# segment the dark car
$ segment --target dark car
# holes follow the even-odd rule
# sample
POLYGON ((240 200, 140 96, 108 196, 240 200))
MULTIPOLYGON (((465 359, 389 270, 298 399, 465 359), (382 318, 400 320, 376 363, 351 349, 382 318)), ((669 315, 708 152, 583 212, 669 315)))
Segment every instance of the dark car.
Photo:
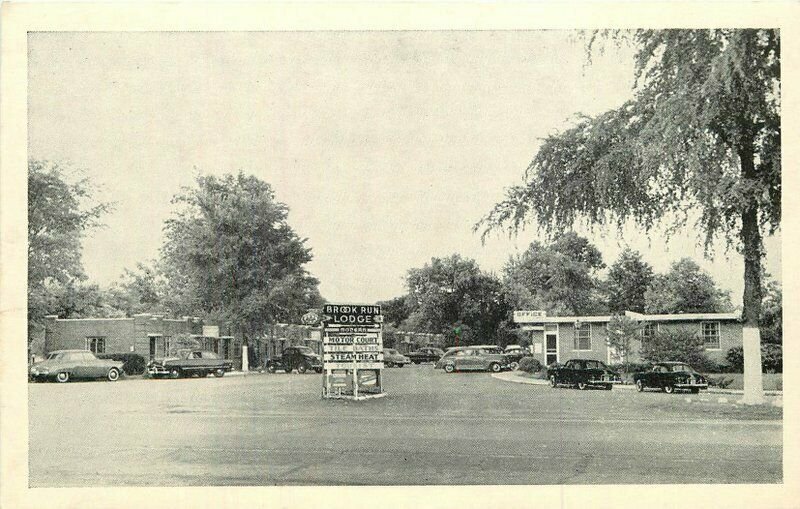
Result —
POLYGON ((384 367, 388 368, 393 367, 397 367, 402 368, 403 366, 412 362, 410 358, 398 352, 398 350, 389 348, 383 348, 383 357, 384 367))
POLYGON ((510 363, 506 355, 504 355, 500 348, 493 345, 475 345, 477 346, 459 347, 451 348, 440 358, 435 367, 438 369, 443 369, 448 373, 452 373, 456 371, 487 370, 494 372, 499 372, 510 368, 510 363))
POLYGON ((180 378, 186 376, 197 376, 204 377, 213 373, 215 377, 222 377, 227 372, 232 370, 232 361, 223 359, 213 352, 198 350, 179 350, 176 356, 159 359, 155 359, 148 364, 148 374, 154 378, 167 376, 171 378, 180 378))
POLYGON ((322 359, 309 347, 305 346, 291 346, 284 349, 282 355, 274 357, 268 360, 266 364, 267 372, 274 373, 279 370, 289 373, 296 369, 299 373, 303 374, 310 370, 321 373, 323 369, 322 359))
POLYGON ((123 362, 106 359, 99 359, 89 350, 59 350, 49 353, 44 361, 33 364, 29 371, 29 376, 32 381, 40 381, 53 380, 62 383, 75 379, 83 379, 102 378, 112 381, 118 380, 122 371, 123 362))
POLYGON ((532 356, 533 355, 530 351, 519 345, 510 345, 505 348, 504 352, 509 360, 511 369, 514 370, 518 368, 520 360, 524 357, 532 356))
POLYGON ((706 379, 687 364, 682 362, 659 362, 654 364, 650 371, 635 373, 633 377, 635 383, 638 391, 641 392, 648 388, 656 388, 670 394, 678 390, 687 390, 696 394, 702 389, 708 389, 708 383, 706 379))
POLYGON ((561 385, 576 386, 579 390, 584 390, 590 387, 600 387, 607 390, 611 390, 614 384, 618 384, 622 382, 621 378, 619 374, 611 370, 602 361, 587 359, 572 359, 561 365, 557 364, 549 367, 547 372, 552 388, 561 385))
POLYGON ((406 355, 415 364, 437 362, 445 352, 441 348, 425 347, 409 353, 406 355))

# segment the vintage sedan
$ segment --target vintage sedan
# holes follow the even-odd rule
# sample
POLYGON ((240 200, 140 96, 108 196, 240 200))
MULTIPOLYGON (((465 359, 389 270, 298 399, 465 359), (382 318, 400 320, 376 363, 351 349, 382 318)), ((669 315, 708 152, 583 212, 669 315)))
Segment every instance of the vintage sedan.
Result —
POLYGON ((708 383, 706 379, 687 364, 682 362, 659 362, 654 364, 650 371, 635 373, 633 377, 638 391, 641 392, 648 388, 653 388, 662 390, 666 393, 671 394, 678 390, 686 390, 696 394, 702 389, 708 389, 708 383))
POLYGON ((574 386, 581 390, 584 390, 590 387, 599 387, 607 390, 611 390, 614 384, 618 384, 622 383, 621 375, 611 370, 601 361, 589 359, 571 359, 562 365, 555 365, 548 368, 548 378, 552 387, 558 387, 559 385, 574 386))
POLYGON ((477 370, 497 372, 510 369, 510 360, 499 348, 493 345, 477 345, 473 346, 450 348, 437 363, 435 367, 441 369, 448 373, 452 373, 456 371, 468 371, 477 370))
POLYGON ((32 381, 40 381, 53 380, 62 383, 77 379, 105 379, 109 381, 117 381, 122 373, 123 362, 106 359, 99 359, 89 350, 57 350, 49 353, 44 361, 32 365, 29 371, 29 376, 32 381))
POLYGON ((424 347, 409 353, 406 355, 415 364, 436 362, 444 355, 444 351, 440 348, 428 347, 424 347))
POLYGON ((270 374, 280 370, 289 373, 296 369, 298 373, 303 374, 313 369, 317 373, 321 373, 323 369, 323 363, 319 356, 308 346, 291 346, 285 348, 281 355, 269 359, 266 364, 266 369, 270 374))
POLYGON ((509 345, 505 348, 504 353, 508 358, 510 362, 510 367, 513 371, 518 368, 520 360, 524 357, 532 356, 533 354, 527 349, 519 345, 509 345))
POLYGON ((401 354, 395 349, 383 349, 383 358, 384 366, 388 368, 396 366, 402 368, 403 366, 412 362, 410 358, 406 356, 401 354))
POLYGON ((194 375, 204 377, 213 373, 215 377, 222 377, 227 372, 232 370, 232 361, 220 358, 215 352, 183 349, 178 351, 176 356, 159 359, 155 359, 148 364, 147 373, 154 378, 164 377, 177 378, 194 375))

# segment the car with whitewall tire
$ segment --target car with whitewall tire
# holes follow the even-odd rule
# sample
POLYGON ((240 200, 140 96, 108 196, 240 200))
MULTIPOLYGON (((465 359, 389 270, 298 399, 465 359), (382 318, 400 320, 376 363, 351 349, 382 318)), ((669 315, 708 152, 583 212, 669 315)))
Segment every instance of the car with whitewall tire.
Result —
POLYGON ((99 359, 89 350, 58 350, 49 353, 44 361, 33 364, 29 370, 29 380, 34 381, 53 381, 64 383, 75 380, 96 379, 104 379, 112 382, 119 380, 123 372, 122 368, 123 362, 106 359, 99 359))

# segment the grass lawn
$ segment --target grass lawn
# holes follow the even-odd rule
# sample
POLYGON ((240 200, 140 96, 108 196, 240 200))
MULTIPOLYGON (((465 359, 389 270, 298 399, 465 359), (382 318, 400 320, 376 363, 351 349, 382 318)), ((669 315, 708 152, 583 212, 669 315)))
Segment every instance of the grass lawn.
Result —
MULTIPOLYGON (((726 388, 728 389, 741 390, 743 389, 743 374, 735 373, 726 373, 722 374, 709 374, 708 376, 719 379, 724 377, 727 380, 734 379, 726 388)), ((764 390, 782 390, 782 374, 778 373, 774 374, 763 374, 763 386, 764 390)))

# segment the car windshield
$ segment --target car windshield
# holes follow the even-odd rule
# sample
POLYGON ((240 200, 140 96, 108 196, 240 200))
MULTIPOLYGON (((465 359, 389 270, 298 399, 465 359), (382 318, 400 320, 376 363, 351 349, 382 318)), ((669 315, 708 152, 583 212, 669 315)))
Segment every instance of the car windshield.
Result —
POLYGON ((599 361, 589 360, 587 361, 586 362, 586 369, 604 369, 605 365, 601 362, 599 361))
POLYGON ((398 355, 398 351, 395 349, 386 349, 385 351, 389 353, 394 355, 398 355))
POLYGON ((49 353, 46 359, 49 360, 56 360, 61 358, 63 354, 63 353, 58 352, 56 353, 49 353))
POLYGON ((501 352, 503 351, 498 348, 486 348, 482 350, 483 353, 488 354, 498 354, 503 353, 501 352))
POLYGON ((676 364, 671 366, 671 371, 674 372, 694 372, 694 370, 689 366, 685 364, 676 364))
POLYGON ((303 346, 299 346, 301 347, 296 347, 296 350, 300 353, 308 355, 313 355, 314 351, 309 347, 303 346))

